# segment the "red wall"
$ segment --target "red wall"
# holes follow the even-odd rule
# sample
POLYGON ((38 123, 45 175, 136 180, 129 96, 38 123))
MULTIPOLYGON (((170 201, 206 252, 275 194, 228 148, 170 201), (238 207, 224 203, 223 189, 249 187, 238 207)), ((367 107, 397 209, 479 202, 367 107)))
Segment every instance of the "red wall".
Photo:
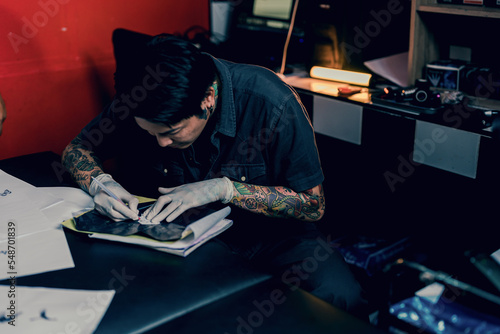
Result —
POLYGON ((183 33, 192 26, 200 26, 208 30, 209 22, 209 1, 199 0, 144 0, 140 1, 96 0, 24 0, 20 1, 3 1, 0 5, 0 93, 4 98, 7 109, 7 118, 0 141, 0 159, 48 150, 60 154, 66 145, 81 129, 84 125, 102 110, 103 106, 113 95, 113 74, 115 66, 111 41, 112 31, 119 27, 151 34, 166 33, 183 33))

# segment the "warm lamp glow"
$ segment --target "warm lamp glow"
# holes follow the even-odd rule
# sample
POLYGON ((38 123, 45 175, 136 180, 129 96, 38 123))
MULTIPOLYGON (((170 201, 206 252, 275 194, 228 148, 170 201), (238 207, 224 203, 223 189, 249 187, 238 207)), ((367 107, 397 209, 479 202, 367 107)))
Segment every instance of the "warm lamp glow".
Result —
POLYGON ((310 71, 310 76, 314 78, 343 82, 356 85, 365 86, 369 86, 371 74, 342 70, 329 68, 318 66, 313 66, 310 71))

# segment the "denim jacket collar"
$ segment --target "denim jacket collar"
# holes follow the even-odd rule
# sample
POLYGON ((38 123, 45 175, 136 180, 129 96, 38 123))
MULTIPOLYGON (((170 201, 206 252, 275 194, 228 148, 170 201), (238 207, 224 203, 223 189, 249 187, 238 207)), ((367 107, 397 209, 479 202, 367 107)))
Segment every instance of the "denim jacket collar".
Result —
POLYGON ((219 108, 220 116, 218 124, 216 126, 215 130, 226 136, 235 137, 236 133, 236 116, 233 92, 231 76, 227 67, 222 61, 208 54, 213 60, 215 64, 217 73, 221 83, 221 87, 219 88, 221 104, 219 108))

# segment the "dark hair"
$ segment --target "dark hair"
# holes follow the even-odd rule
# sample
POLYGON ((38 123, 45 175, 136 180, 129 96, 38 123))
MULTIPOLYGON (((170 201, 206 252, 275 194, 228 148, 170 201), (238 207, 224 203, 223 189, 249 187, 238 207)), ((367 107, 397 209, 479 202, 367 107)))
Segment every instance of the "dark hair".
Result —
POLYGON ((210 56, 201 52, 197 47, 187 40, 168 34, 161 34, 150 38, 146 43, 139 44, 137 50, 132 48, 126 51, 133 52, 135 56, 116 56, 117 68, 115 75, 115 87, 118 98, 124 94, 133 96, 133 90, 140 91, 140 99, 135 101, 136 105, 132 109, 133 115, 155 123, 161 123, 169 126, 196 115, 201 115, 202 111, 200 105, 206 95, 207 90, 215 78, 215 66, 210 56))

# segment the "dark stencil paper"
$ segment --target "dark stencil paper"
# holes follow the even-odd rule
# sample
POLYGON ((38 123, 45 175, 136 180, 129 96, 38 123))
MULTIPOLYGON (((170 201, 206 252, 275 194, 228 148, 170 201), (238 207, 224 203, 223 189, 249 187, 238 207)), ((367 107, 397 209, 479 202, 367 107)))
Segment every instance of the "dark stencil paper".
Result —
MULTIPOLYGON (((76 218, 75 219, 75 227, 81 231, 110 234, 125 236, 134 235, 144 235, 162 241, 169 241, 178 240, 185 229, 188 225, 216 211, 205 206, 204 208, 193 208, 183 213, 172 222, 168 223, 164 221, 157 225, 142 225, 137 221, 131 220, 127 220, 119 222, 114 221, 108 217, 101 214, 95 210, 90 211, 76 218)), ((142 214, 152 203, 141 203, 138 211, 142 214)))

